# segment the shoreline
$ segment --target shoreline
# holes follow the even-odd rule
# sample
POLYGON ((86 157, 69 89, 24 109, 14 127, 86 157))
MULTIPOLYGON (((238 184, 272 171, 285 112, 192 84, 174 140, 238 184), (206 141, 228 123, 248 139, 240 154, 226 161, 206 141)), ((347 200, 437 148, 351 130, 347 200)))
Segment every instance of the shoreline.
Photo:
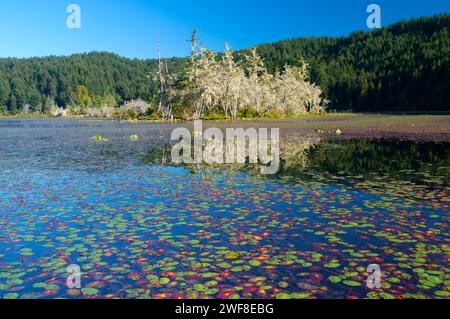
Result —
MULTIPOLYGON (((205 128, 212 127, 225 128, 230 127, 281 128, 281 136, 318 136, 324 139, 389 139, 422 142, 450 142, 450 115, 443 114, 435 115, 407 115, 385 114, 363 114, 352 113, 348 114, 331 114, 316 116, 311 115, 298 118, 267 119, 267 118, 228 120, 203 120, 205 128), (329 132, 340 129, 343 133, 338 136, 329 132), (320 135, 318 130, 323 131, 320 135)), ((37 120, 62 121, 66 120, 85 121, 109 121, 124 124, 145 124, 190 126, 193 122, 180 120, 172 122, 157 120, 128 120, 108 118, 76 117, 43 117, 0 117, 0 120, 37 120)))

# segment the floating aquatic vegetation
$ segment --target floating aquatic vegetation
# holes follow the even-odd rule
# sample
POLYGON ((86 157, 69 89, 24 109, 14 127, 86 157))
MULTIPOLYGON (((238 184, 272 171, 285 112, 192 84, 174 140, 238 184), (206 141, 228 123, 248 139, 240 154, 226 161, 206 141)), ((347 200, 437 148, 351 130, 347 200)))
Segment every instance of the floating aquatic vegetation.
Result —
POLYGON ((134 141, 138 141, 140 139, 139 135, 134 134, 129 136, 129 140, 134 141))
POLYGON ((104 142, 108 141, 108 139, 100 135, 95 135, 90 138, 93 140, 99 142, 104 142))
POLYGON ((330 134, 338 136, 342 135, 342 133, 343 133, 341 129, 330 130, 326 130, 319 128, 318 128, 314 130, 317 134, 330 134))
MULTIPOLYGON (((27 148, 18 150, 13 139, 2 139, 6 156, 0 160, 0 203, 0 212, 0 298, 225 298, 295 298, 448 298, 450 289, 448 258, 450 252, 449 219, 450 197, 444 184, 405 180, 386 170, 379 179, 358 170, 365 165, 378 171, 380 158, 374 158, 374 163, 359 163, 360 156, 346 158, 337 144, 334 154, 350 161, 341 174, 335 173, 327 160, 320 159, 321 145, 306 145, 308 160, 295 159, 300 149, 292 148, 290 153, 295 155, 284 175, 268 178, 252 175, 244 170, 214 170, 207 175, 209 168, 200 167, 193 173, 182 167, 147 165, 139 160, 146 151, 140 143, 129 143, 125 137, 138 128, 134 125, 120 127, 131 131, 116 133, 117 127, 102 128, 101 134, 115 142, 102 145, 88 142, 94 129, 76 128, 84 139, 71 139, 65 136, 47 140, 48 128, 32 132, 28 137, 34 149, 46 149, 38 156, 28 157, 27 148), (67 267, 72 264, 78 264, 82 270, 81 290, 66 287, 67 267), (372 290, 366 287, 369 264, 378 264, 382 272, 381 288, 372 290), (312 168, 310 179, 287 173, 302 171, 305 175, 312 168), (103 154, 106 148, 118 155, 110 156, 103 154), (295 170, 295 162, 299 163, 301 170, 295 170), (27 155, 28 161, 17 160, 27 155), (323 164, 322 173, 316 165, 323 164)), ((424 169, 432 179, 442 177, 444 170, 424 169)), ((369 146, 349 144, 358 155, 361 150, 370 150, 369 146)), ((446 154, 437 145, 433 154, 439 158, 446 154)), ((435 159, 427 163, 445 167, 445 163, 435 159)), ((161 147, 154 150, 157 159, 164 155, 161 147)), ((143 128, 138 136, 147 136, 143 128)))

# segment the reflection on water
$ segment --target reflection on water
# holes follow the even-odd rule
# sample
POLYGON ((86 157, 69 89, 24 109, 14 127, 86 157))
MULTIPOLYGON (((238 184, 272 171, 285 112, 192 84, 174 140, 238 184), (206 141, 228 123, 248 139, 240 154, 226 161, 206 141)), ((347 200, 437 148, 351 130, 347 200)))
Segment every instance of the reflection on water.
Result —
MULTIPOLYGON (((308 156, 308 168, 315 171, 360 178, 385 177, 393 179, 410 180, 420 183, 447 185, 450 180, 450 149, 448 143, 420 143, 405 141, 390 141, 348 140, 346 141, 328 141, 310 149, 308 156)), ((284 174, 295 174, 297 168, 283 170, 284 174)))
MULTIPOLYGON (((289 177, 309 180, 313 179, 323 181, 328 178, 331 183, 348 180, 354 181, 355 179, 360 181, 373 179, 386 182, 393 180, 407 181, 419 185, 448 187, 450 179, 450 150, 449 143, 420 142, 389 140, 323 140, 297 137, 281 140, 280 169, 274 178, 285 178, 289 177)), ((149 147, 142 160, 150 165, 170 164, 171 145, 149 147)), ((259 176, 257 166, 248 164, 242 165, 203 165, 183 165, 187 168, 194 169, 212 167, 237 171, 243 171, 259 176)))
POLYGON ((355 141, 318 143, 288 142, 284 146, 282 171, 279 176, 268 178, 254 175, 250 166, 245 169, 186 168, 168 166, 168 152, 164 149, 173 125, 125 124, 103 121, 35 120, 0 121, 0 297, 9 298, 116 298, 367 298, 449 297, 448 255, 450 251, 448 229, 450 200, 448 193, 449 155, 448 144, 355 141), (66 267, 73 263, 81 265, 83 274, 81 291, 66 288, 66 267), (368 264, 379 264, 383 273, 382 290, 369 290, 366 286, 368 264), (97 134, 107 137, 109 142, 99 143, 89 139, 97 134), (129 141, 131 134, 139 134, 139 141, 129 141))

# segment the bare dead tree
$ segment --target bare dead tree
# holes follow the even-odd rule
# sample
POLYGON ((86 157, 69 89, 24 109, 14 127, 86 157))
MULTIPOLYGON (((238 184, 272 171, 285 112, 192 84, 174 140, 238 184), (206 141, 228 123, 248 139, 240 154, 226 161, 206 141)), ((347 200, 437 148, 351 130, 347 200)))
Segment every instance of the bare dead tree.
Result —
POLYGON ((161 114, 163 106, 163 101, 164 89, 165 81, 163 71, 163 65, 161 57, 161 47, 160 34, 158 34, 158 45, 157 43, 158 51, 158 72, 157 72, 159 83, 159 98, 158 111, 157 109, 158 114, 161 114))

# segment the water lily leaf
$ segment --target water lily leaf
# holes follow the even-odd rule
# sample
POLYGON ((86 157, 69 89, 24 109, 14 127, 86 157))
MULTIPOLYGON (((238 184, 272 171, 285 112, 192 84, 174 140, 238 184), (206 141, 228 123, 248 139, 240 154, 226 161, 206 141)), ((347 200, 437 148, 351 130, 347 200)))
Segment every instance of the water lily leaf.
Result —
POLYGON ((355 287, 360 286, 362 285, 358 282, 350 280, 344 280, 343 283, 348 286, 355 287))
POLYGON ((88 295, 95 295, 99 293, 98 289, 94 288, 82 288, 82 290, 81 290, 83 294, 88 295))
POLYGON ((340 277, 336 276, 331 276, 328 278, 331 282, 336 283, 338 283, 342 281, 342 279, 340 277))

